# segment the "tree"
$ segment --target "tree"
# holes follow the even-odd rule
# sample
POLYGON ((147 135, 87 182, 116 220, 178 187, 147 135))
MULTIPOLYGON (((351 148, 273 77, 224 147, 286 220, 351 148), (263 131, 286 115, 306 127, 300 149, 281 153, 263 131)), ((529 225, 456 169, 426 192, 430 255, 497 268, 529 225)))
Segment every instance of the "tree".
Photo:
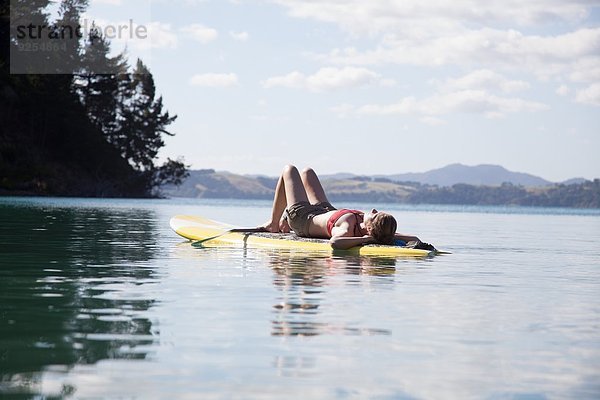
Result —
POLYGON ((164 146, 162 138, 163 134, 174 136, 167 130, 167 126, 175 120, 176 116, 170 116, 168 112, 163 112, 162 96, 155 100, 155 87, 152 75, 142 61, 138 59, 136 67, 131 75, 129 84, 122 87, 123 92, 120 94, 121 120, 119 132, 116 136, 117 145, 121 150, 124 157, 139 171, 151 171, 154 167, 154 161, 160 148, 164 146))
POLYGON ((50 21, 46 8, 52 0, 12 0, 0 0, 0 34, 9 39, 0 43, 0 168, 0 190, 21 191, 29 193, 66 194, 88 196, 139 196, 150 195, 156 186, 166 182, 178 183, 187 174, 183 161, 169 159, 161 166, 155 164, 158 152, 164 146, 163 135, 174 135, 166 129, 176 119, 163 109, 162 97, 157 98, 153 77, 145 65, 139 59, 135 69, 131 72, 123 54, 110 56, 110 43, 102 37, 94 36, 81 39, 78 34, 80 16, 87 6, 89 0, 63 0, 59 7, 58 20, 50 21), (22 58, 21 72, 44 72, 47 74, 10 74, 10 56, 24 41, 40 39, 38 44, 58 44, 52 37, 59 37, 60 50, 34 52, 22 58), (31 23, 44 29, 42 38, 10 36, 11 23, 18 24, 20 20, 26 26, 31 23))
MULTIPOLYGON (((107 141, 112 144, 138 173, 148 192, 152 192, 154 188, 165 183, 179 184, 188 175, 183 160, 168 159, 162 166, 154 165, 158 152, 164 145, 163 135, 174 136, 166 129, 176 118, 164 110, 162 97, 156 98, 156 90, 152 74, 142 61, 138 59, 134 71, 129 71, 124 52, 114 57, 110 57, 110 43, 99 34, 86 38, 82 53, 81 69, 73 83, 74 88, 86 109, 90 121, 102 131, 107 141)), ((92 25, 92 33, 96 25, 92 25)))
POLYGON ((129 76, 129 81, 119 86, 121 91, 119 97, 120 119, 118 131, 113 136, 114 143, 121 151, 124 158, 147 179, 148 190, 163 183, 180 183, 182 178, 186 176, 186 169, 182 160, 169 160, 163 165, 159 167, 154 164, 159 150, 164 146, 163 135, 174 136, 167 128, 178 116, 169 116, 168 111, 163 111, 163 103, 162 96, 156 98, 156 90, 152 74, 142 61, 138 59, 135 70, 129 76))
MULTIPOLYGON (((119 117, 121 113, 121 104, 119 98, 129 84, 128 67, 124 52, 110 58, 110 43, 102 36, 85 37, 81 62, 81 67, 73 81, 73 86, 80 98, 92 123, 102 130, 108 142, 116 146, 119 145, 116 136, 120 126, 119 117)), ((93 23, 91 29, 92 33, 96 27, 93 23)))

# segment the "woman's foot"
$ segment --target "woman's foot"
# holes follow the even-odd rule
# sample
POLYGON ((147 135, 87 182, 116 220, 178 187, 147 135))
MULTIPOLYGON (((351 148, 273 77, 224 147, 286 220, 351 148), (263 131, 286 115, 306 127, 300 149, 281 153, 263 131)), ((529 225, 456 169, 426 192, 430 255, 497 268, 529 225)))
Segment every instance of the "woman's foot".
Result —
POLYGON ((265 230, 265 232, 278 233, 288 233, 291 231, 290 227, 286 218, 283 218, 276 224, 271 221, 269 221, 257 227, 265 230))

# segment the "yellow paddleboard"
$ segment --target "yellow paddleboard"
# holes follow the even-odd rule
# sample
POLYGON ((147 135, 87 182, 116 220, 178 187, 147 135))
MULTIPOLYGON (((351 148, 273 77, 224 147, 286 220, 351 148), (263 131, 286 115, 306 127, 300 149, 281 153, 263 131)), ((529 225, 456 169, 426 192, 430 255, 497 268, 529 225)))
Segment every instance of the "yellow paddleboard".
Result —
MULTIPOLYGON (((330 253, 334 251, 331 247, 328 240, 298 237, 294 234, 268 233, 246 233, 236 232, 224 233, 236 227, 197 216, 177 215, 170 219, 170 226, 179 235, 190 240, 201 240, 217 236, 218 237, 206 242, 205 245, 238 245, 244 247, 295 250, 311 252, 325 252, 330 253)), ((364 255, 382 256, 428 257, 436 255, 436 251, 407 248, 398 246, 376 245, 364 245, 343 251, 335 250, 336 254, 340 253, 364 255)))

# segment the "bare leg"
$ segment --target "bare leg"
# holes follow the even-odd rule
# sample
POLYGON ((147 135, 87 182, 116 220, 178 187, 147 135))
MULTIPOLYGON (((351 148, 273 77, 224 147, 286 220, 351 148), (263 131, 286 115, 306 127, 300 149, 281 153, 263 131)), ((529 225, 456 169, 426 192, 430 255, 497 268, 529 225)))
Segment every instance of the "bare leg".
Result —
POLYGON ((272 232, 279 232, 279 226, 282 215, 286 207, 288 207, 300 201, 308 201, 307 193, 304 188, 302 180, 296 167, 288 164, 284 169, 279 179, 276 187, 272 211, 271 220, 264 226, 272 232))
POLYGON ((329 201, 327 197, 320 181, 315 171, 311 168, 307 168, 302 171, 301 177, 303 185, 310 203, 315 204, 322 202, 329 201))
POLYGON ((291 165, 287 165, 284 169, 282 175, 284 183, 285 189, 285 193, 288 207, 292 205, 301 201, 309 201, 302 179, 298 170, 295 166, 291 165))

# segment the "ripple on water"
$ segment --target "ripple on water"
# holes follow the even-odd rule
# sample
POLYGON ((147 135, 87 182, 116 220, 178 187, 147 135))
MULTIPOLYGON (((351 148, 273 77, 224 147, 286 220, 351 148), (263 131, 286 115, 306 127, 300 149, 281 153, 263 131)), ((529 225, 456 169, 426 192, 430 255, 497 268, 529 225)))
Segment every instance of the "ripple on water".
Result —
POLYGON ((159 202, 67 199, 34 200, 34 204, 4 206, 0 198, 0 347, 1 391, 41 397, 114 398, 222 398, 239 396, 272 399, 303 396, 314 398, 471 398, 492 397, 598 398, 600 287, 598 268, 600 233, 597 216, 467 212, 444 209, 390 208, 401 215, 402 226, 452 250, 454 255, 423 260, 339 256, 232 248, 195 248, 168 230, 168 218, 175 213, 245 217, 245 222, 263 219, 269 205, 252 208, 241 204, 159 202))

